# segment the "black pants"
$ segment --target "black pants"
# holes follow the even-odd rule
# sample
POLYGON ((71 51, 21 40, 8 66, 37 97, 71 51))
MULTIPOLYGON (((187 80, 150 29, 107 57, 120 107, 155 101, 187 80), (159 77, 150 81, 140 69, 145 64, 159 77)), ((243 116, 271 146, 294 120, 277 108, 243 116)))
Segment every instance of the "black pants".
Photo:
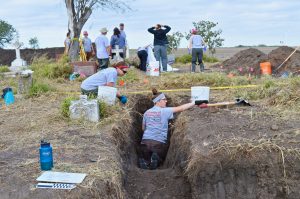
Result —
POLYGON ((159 157, 159 165, 161 165, 165 159, 168 151, 168 145, 164 143, 159 142, 154 140, 142 140, 140 146, 141 156, 146 162, 148 165, 151 161, 151 156, 155 151, 159 157))
POLYGON ((139 69, 143 71, 146 71, 146 67, 148 54, 146 50, 140 50, 142 51, 138 51, 137 54, 140 60, 140 62, 139 69))

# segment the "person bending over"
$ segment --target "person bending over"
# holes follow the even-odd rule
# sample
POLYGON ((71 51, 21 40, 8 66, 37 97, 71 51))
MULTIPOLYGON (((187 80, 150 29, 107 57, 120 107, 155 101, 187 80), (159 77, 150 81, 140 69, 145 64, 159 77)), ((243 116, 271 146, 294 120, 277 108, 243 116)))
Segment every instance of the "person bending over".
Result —
MULTIPOLYGON (((127 66, 118 66, 114 67, 110 67, 106 69, 101 70, 84 80, 81 85, 81 90, 82 94, 86 95, 90 95, 97 96, 98 94, 98 86, 106 86, 115 87, 116 85, 118 75, 119 76, 124 76, 126 73, 129 67, 127 66)), ((127 100, 126 96, 122 95, 118 92, 117 91, 117 96, 124 105, 127 101, 127 100)))

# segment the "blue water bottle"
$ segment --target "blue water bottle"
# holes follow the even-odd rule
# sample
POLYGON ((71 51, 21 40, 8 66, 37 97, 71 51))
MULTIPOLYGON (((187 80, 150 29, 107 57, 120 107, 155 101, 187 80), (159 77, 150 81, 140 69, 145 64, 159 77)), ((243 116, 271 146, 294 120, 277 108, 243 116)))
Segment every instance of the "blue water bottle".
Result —
POLYGON ((39 148, 40 156, 40 164, 41 170, 51 170, 53 166, 53 161, 52 148, 50 144, 51 143, 45 142, 43 139, 41 142, 40 150, 39 148))

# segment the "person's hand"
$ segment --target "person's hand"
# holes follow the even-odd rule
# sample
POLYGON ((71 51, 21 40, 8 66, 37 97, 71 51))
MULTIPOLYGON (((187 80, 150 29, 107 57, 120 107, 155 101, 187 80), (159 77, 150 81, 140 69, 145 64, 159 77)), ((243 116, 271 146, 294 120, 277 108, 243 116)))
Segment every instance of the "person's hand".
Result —
POLYGON ((127 102, 127 97, 123 95, 119 97, 118 97, 120 101, 122 104, 126 104, 127 102))

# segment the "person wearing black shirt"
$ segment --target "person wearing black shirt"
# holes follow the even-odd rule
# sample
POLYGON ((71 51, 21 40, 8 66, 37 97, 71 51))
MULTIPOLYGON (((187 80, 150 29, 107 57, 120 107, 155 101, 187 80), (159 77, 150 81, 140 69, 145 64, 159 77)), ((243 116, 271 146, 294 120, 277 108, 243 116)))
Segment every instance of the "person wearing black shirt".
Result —
POLYGON ((164 25, 158 24, 157 25, 152 27, 148 29, 148 32, 154 34, 154 53, 156 60, 160 62, 162 66, 163 70, 163 71, 160 72, 166 72, 167 70, 167 50, 168 40, 166 35, 171 29, 168 25, 164 25))

